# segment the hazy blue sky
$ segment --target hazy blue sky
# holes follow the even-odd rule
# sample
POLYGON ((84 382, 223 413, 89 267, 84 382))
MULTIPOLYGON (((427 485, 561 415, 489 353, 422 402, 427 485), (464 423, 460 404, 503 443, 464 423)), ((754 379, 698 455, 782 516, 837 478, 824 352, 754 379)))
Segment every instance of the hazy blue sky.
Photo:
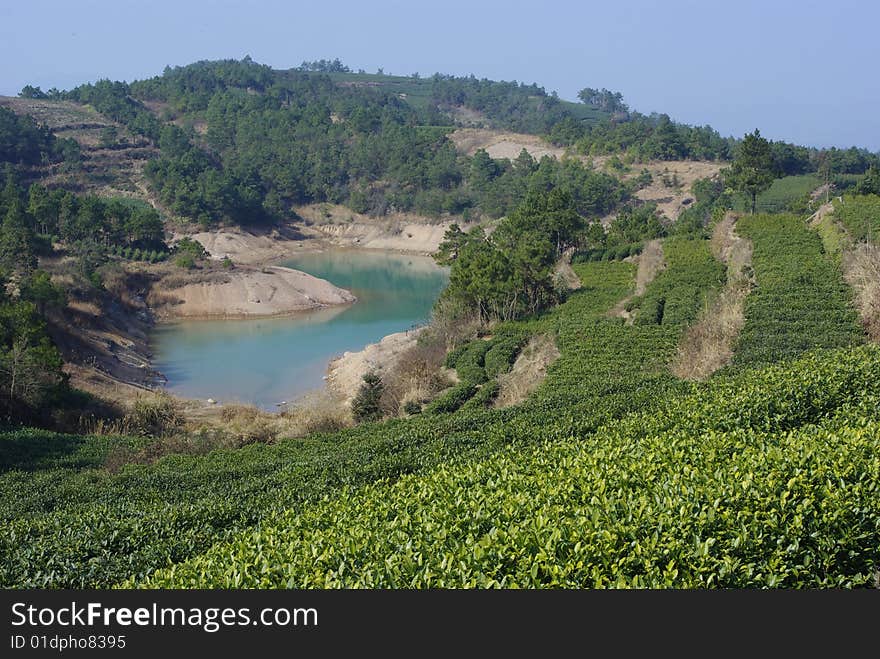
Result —
POLYGON ((0 0, 0 94, 15 94, 26 84, 63 88, 100 78, 131 80, 159 74, 165 66, 250 54, 253 59, 281 69, 299 65, 303 60, 338 57, 354 69, 400 74, 439 72, 537 83, 571 101, 585 85, 620 90, 633 109, 666 112, 680 122, 712 125, 724 135, 740 135, 758 126, 767 137, 818 146, 861 146, 880 151, 880 4, 871 0, 726 0, 642 0, 593 2, 438 0, 427 2, 383 0, 284 1, 86 0, 49 2, 44 0, 0 0))

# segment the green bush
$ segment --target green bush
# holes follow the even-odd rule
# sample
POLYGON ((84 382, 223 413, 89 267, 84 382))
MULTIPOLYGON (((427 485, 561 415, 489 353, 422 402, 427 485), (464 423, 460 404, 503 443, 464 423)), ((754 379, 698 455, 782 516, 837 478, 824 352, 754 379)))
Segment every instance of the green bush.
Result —
POLYGON ((500 374, 508 372, 515 361, 517 356, 528 337, 522 333, 510 336, 500 336, 493 340, 491 345, 485 356, 484 361, 485 375, 490 380, 494 379, 500 374))
POLYGON ((403 409, 404 413, 411 416, 412 415, 420 414, 422 411, 422 407, 421 403, 415 400, 409 400, 404 404, 403 409))
POLYGON ((380 376, 376 372, 371 372, 363 376, 363 383, 358 392, 352 401, 351 408, 353 416, 356 422, 360 423, 380 420, 383 415, 380 403, 384 387, 380 376))
POLYGON ((468 382, 463 382, 451 388, 451 389, 430 403, 426 408, 426 412, 433 414, 438 414, 454 412, 460 408, 465 402, 473 396, 477 389, 475 384, 468 382))

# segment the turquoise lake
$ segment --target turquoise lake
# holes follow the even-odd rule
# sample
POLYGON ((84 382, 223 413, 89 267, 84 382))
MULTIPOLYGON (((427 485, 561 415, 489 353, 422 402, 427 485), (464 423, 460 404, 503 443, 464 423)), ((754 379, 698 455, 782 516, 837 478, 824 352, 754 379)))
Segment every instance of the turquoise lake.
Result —
POLYGON ((448 281, 448 271, 437 266, 431 258, 379 252, 334 250, 301 254, 278 264, 304 271, 353 292, 359 300, 354 304, 283 317, 262 319, 184 321, 155 327, 152 339, 155 366, 167 379, 166 390, 185 397, 254 404, 273 411, 281 401, 291 402, 303 394, 322 387, 329 361, 347 351, 356 351, 388 334, 405 330, 428 321, 432 306, 448 281))

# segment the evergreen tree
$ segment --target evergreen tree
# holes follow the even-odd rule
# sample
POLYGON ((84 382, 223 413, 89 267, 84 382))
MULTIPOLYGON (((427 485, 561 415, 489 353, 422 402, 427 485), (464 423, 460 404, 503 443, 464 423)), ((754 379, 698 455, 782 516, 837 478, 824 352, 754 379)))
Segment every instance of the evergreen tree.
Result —
POLYGON ((770 143, 760 135, 759 129, 755 129, 754 133, 746 134, 738 149, 736 156, 730 168, 725 170, 724 177, 729 187, 749 195, 751 202, 751 214, 755 212, 757 195, 769 188, 776 176, 775 166, 770 143))
POLYGON ((381 378, 376 372, 369 372, 363 376, 363 383, 351 404, 352 413, 354 418, 357 423, 377 421, 382 418, 382 413, 380 402, 384 389, 381 378))

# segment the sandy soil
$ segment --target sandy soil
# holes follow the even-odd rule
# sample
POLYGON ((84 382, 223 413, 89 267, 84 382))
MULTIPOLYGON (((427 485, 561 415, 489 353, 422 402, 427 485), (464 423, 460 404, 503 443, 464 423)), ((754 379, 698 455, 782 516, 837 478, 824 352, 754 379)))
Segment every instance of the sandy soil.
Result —
POLYGON ((637 176, 643 168, 648 169, 653 178, 653 183, 637 192, 635 196, 644 201, 657 202, 658 210, 670 220, 676 220, 684 209, 695 201, 691 189, 695 180, 702 178, 710 178, 718 174, 722 167, 722 163, 699 161, 664 161, 633 165, 631 176, 637 176), (664 179, 671 183, 677 180, 678 185, 666 185, 664 179))
POLYGON ((552 334, 543 334, 532 337, 520 353, 509 372, 498 376, 500 391, 494 403, 494 407, 503 408, 523 402, 543 381, 551 364, 561 355, 552 334))
POLYGON ((333 394, 349 404, 361 386, 363 375, 371 371, 380 372, 394 367, 402 355, 415 344, 420 330, 414 330, 390 334, 377 343, 367 345, 362 351, 348 352, 330 362, 326 379, 327 386, 333 394))
POLYGON ((565 149, 553 146, 537 136, 486 129, 474 128, 464 128, 454 131, 449 137, 459 152, 472 156, 478 149, 485 149, 492 158, 499 159, 506 158, 512 160, 516 159, 524 148, 536 161, 547 155, 552 157, 561 158, 565 153, 565 149))
POLYGON ((627 304, 634 298, 644 294, 648 286, 665 267, 665 259, 660 239, 655 239, 646 243, 644 249, 636 258, 637 263, 636 284, 634 292, 617 303, 607 314, 613 317, 622 317, 630 324, 634 317, 626 308, 627 304))
MULTIPOLYGON (((408 213, 392 213, 383 217, 373 217, 355 212, 343 206, 328 204, 313 204, 296 208, 296 212, 305 220, 306 225, 300 229, 306 237, 323 242, 331 246, 347 246, 365 249, 379 249, 414 254, 431 254, 437 251, 446 231, 455 220, 436 221, 426 217, 408 213)), ((465 231, 469 226, 458 221, 465 231)))
MULTIPOLYGON (((235 264, 252 265, 260 265, 272 262, 309 247, 298 232, 294 228, 278 229, 265 233, 254 233, 235 228, 199 232, 186 235, 202 244, 213 260, 221 260, 228 256, 235 264)), ((171 239, 172 243, 180 238, 183 234, 174 234, 171 239)))
POLYGON ((277 266, 268 266, 260 269, 240 267, 228 272, 213 272, 208 276, 193 275, 192 282, 180 281, 178 277, 160 280, 153 288, 148 299, 161 319, 180 318, 240 318, 281 315, 331 306, 349 304, 357 301, 354 295, 323 280, 293 269, 277 266))
MULTIPOLYGON (((709 178, 718 174, 722 167, 721 163, 702 161, 658 161, 645 163, 634 163, 624 179, 634 178, 644 169, 648 170, 654 179, 653 183, 635 194, 638 199, 657 203, 658 209, 670 220, 675 221, 683 210, 694 201, 691 189, 694 181, 701 178, 709 178)), ((567 153, 564 148, 556 147, 536 136, 480 128, 463 128, 453 132, 450 137, 459 152, 472 156, 478 149, 485 149, 490 156, 497 159, 506 158, 514 160, 524 148, 536 159, 546 156, 561 158, 567 153)), ((606 156, 579 156, 581 162, 602 170, 610 159, 606 156)), ((602 219, 605 226, 613 219, 613 215, 602 219)))

